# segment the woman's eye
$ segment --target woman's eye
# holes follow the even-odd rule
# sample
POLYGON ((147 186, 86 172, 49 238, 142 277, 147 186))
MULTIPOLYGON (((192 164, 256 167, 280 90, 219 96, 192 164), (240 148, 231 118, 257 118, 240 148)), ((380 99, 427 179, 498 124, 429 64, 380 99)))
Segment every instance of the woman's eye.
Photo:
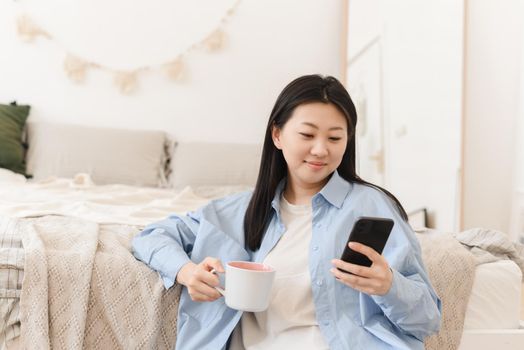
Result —
POLYGON ((313 135, 305 133, 298 133, 301 135, 306 138, 312 138, 313 136, 313 135))
POLYGON ((329 139, 332 141, 338 141, 342 138, 338 137, 330 137, 329 139))

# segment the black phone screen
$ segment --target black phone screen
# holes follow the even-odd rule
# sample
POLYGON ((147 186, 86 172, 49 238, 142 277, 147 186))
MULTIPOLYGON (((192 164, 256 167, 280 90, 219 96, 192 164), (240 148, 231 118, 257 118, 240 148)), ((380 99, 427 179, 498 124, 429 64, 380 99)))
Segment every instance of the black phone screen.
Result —
POLYGON ((380 254, 381 254, 391 231, 394 225, 393 219, 373 217, 359 217, 353 226, 341 258, 344 261, 355 264, 368 267, 372 265, 372 262, 364 255, 351 249, 346 245, 350 242, 357 242, 372 248, 380 254))

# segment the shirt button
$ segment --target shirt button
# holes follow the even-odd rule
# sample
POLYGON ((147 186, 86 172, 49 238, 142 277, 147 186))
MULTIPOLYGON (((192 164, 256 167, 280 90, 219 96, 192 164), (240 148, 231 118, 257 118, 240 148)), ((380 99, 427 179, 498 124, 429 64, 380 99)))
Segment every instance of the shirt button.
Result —
POLYGON ((325 320, 322 322, 324 326, 328 326, 330 322, 328 321, 330 320, 325 320))
POLYGON ((322 280, 317 280, 316 282, 317 286, 322 286, 323 282, 322 280))
POLYGON ((320 223, 316 223, 315 226, 317 228, 321 228, 322 226, 322 224, 320 223))
POLYGON ((320 248, 318 246, 314 246, 313 249, 313 251, 316 251, 320 248))

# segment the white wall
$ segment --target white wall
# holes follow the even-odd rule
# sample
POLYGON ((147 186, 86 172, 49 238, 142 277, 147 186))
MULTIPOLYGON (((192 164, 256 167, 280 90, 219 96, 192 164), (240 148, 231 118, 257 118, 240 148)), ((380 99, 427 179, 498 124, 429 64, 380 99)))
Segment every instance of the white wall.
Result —
POLYGON ((476 0, 467 2, 466 78, 465 102, 464 169, 464 228, 475 227, 488 227, 508 232, 512 196, 513 174, 516 169, 515 160, 517 119, 519 115, 520 82, 522 38, 520 25, 523 15, 520 0, 476 0))
POLYGON ((196 52, 187 57, 188 73, 183 82, 171 82, 158 67, 140 75, 138 92, 129 96, 121 95, 113 84, 111 75, 104 71, 90 71, 85 85, 76 85, 67 78, 62 67, 64 57, 67 51, 78 53, 84 58, 119 69, 130 68, 145 64, 156 64, 174 58, 184 44, 201 39, 209 20, 215 22, 234 1, 230 0, 200 0, 195 2, 162 0, 150 1, 109 1, 22 0, 0 2, 0 101, 5 103, 15 99, 33 106, 30 118, 34 120, 48 120, 102 126, 167 130, 179 140, 201 140, 245 143, 261 142, 269 113, 278 94, 289 81, 302 74, 319 73, 340 76, 341 58, 342 0, 243 0, 226 29, 228 40, 226 48, 216 53, 196 52), (33 44, 22 43, 16 35, 15 20, 19 12, 31 14, 57 39, 53 42, 40 38, 33 44), (188 17, 187 25, 200 21, 203 27, 182 28, 169 21, 171 11, 174 23, 188 17), (196 15, 205 5, 205 15, 196 15))

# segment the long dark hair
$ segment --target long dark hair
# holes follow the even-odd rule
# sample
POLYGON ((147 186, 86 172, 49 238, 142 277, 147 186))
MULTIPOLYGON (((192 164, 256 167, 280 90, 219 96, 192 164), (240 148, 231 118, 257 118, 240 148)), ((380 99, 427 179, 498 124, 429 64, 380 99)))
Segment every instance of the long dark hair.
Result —
POLYGON ((337 79, 330 76, 324 77, 320 75, 308 75, 297 78, 287 85, 278 97, 269 118, 265 135, 259 173, 255 188, 244 218, 245 243, 250 250, 255 251, 259 249, 266 229, 272 217, 271 203, 274 197, 278 184, 287 174, 287 166, 281 150, 276 149, 272 139, 272 132, 273 126, 282 129, 291 116, 295 108, 301 104, 315 102, 331 103, 339 109, 347 119, 348 129, 347 146, 341 162, 337 169, 340 176, 350 183, 358 183, 373 187, 382 191, 394 201, 403 219, 407 221, 407 215, 400 202, 388 191, 378 186, 362 180, 356 173, 355 166, 355 130, 357 122, 357 116, 355 107, 347 91, 337 79))

